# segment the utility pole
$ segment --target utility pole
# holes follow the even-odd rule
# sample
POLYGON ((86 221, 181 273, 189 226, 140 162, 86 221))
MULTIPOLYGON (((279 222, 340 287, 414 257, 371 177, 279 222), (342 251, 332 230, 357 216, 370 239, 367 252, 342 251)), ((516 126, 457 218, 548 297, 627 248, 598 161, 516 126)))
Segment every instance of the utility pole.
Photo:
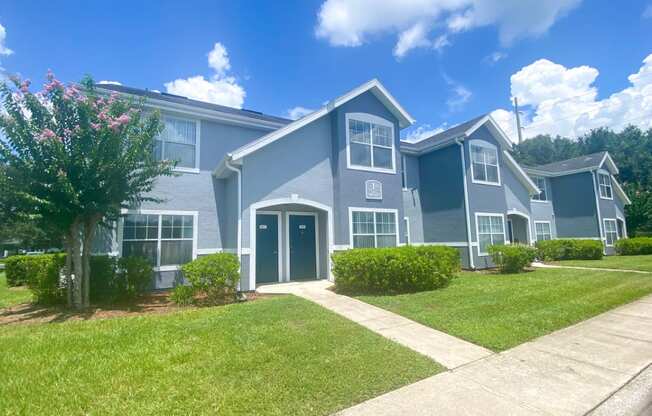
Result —
POLYGON ((516 125, 518 137, 518 144, 521 144, 522 140, 522 131, 520 120, 520 116, 518 108, 518 101, 517 97, 514 97, 514 110, 516 121, 516 125))

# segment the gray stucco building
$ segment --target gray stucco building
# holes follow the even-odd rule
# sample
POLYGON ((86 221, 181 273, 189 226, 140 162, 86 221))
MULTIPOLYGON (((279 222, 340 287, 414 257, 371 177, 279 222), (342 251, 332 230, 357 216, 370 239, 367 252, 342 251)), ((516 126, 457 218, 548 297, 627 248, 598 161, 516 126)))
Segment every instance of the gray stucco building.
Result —
POLYGON ((482 116, 416 143, 400 141, 400 131, 415 122, 379 81, 374 79, 327 103, 324 107, 295 121, 191 100, 183 97, 113 85, 100 86, 128 96, 144 97, 147 108, 160 110, 166 128, 156 142, 155 151, 160 158, 177 160, 178 176, 161 178, 152 193, 164 202, 143 204, 125 211, 114 231, 104 242, 115 255, 139 254, 150 258, 156 269, 155 288, 169 288, 181 280, 178 266, 201 255, 219 252, 237 253, 241 261, 241 290, 253 290, 259 283, 331 278, 330 256, 333 251, 359 247, 380 247, 407 244, 441 244, 459 248, 465 267, 480 268, 491 266, 485 247, 491 244, 516 242, 530 244, 541 238, 570 237, 601 238, 608 243, 613 241, 611 218, 615 218, 619 237, 626 234, 622 207, 629 202, 613 177, 618 172, 611 158, 578 173, 546 166, 523 170, 511 156, 511 143, 491 116, 482 116), (611 199, 596 199, 593 208, 584 206, 587 197, 574 202, 566 189, 581 185, 583 193, 595 195, 606 191, 604 172, 608 172, 611 199))

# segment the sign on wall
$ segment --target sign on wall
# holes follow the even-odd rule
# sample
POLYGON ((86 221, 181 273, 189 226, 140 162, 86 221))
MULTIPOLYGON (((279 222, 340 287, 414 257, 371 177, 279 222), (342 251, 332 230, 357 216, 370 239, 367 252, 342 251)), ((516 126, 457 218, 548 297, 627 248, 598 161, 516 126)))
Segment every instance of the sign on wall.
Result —
POLYGON ((377 180, 367 180, 365 183, 365 195, 366 199, 382 200, 382 183, 377 180))

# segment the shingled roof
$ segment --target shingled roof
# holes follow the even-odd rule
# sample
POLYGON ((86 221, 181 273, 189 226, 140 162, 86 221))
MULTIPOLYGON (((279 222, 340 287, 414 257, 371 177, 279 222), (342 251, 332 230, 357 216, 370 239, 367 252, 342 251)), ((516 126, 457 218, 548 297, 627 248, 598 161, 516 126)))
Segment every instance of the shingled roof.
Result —
POLYGON ((553 173, 559 173, 575 171, 596 169, 600 168, 608 152, 603 151, 570 159, 532 167, 528 167, 528 169, 553 173))

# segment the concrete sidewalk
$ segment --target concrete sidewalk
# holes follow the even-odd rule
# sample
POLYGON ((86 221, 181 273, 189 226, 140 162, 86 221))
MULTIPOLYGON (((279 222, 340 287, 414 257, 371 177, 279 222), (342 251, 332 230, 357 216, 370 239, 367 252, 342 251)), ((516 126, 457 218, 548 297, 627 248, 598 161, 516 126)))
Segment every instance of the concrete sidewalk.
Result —
POLYGON ((396 314, 346 296, 338 295, 327 288, 333 284, 325 280, 304 282, 296 282, 266 285, 257 288, 257 292, 271 294, 293 294, 309 300, 402 345, 429 357, 449 369, 453 369, 494 354, 492 351, 420 324, 396 314))
POLYGON ((609 402, 622 387, 627 384, 652 362, 652 295, 640 300, 615 309, 588 320, 537 339, 502 353, 496 354, 388 393, 343 411, 338 415, 403 415, 584 415, 609 402))
POLYGON ((624 269, 597 268, 595 267, 572 266, 560 265, 554 265, 537 262, 533 262, 531 266, 538 268, 544 268, 567 269, 586 270, 597 271, 620 272, 630 273, 647 274, 652 274, 652 272, 638 270, 624 269))

